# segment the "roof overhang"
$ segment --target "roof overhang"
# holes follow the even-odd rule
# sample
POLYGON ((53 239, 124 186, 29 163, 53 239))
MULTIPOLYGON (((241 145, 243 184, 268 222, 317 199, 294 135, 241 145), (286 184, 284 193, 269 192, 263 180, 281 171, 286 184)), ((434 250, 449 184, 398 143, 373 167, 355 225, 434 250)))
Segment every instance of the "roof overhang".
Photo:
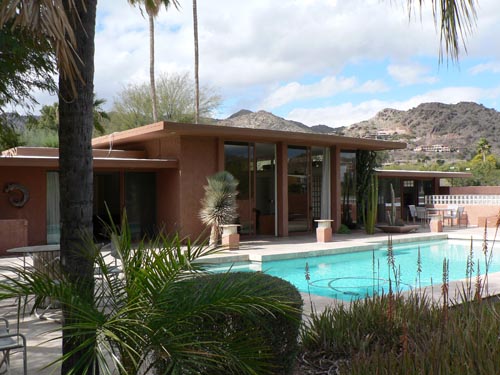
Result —
MULTIPOLYGON (((94 168, 119 169, 131 169, 138 170, 165 169, 178 168, 178 160, 174 158, 156 159, 147 159, 145 151, 111 150, 93 149, 93 162, 94 168)), ((0 158, 0 166, 21 167, 32 167, 59 168, 59 148, 36 147, 16 147, 2 152, 0 158)))
POLYGON ((92 144, 94 148, 109 148, 115 146, 130 146, 137 142, 141 142, 171 136, 183 136, 218 137, 235 141, 272 142, 284 142, 288 144, 327 146, 337 146, 343 149, 360 150, 372 150, 376 151, 406 148, 406 144, 401 142, 384 141, 364 138, 357 138, 326 134, 281 131, 262 129, 245 128, 214 125, 162 122, 157 123, 99 137, 93 139, 92 144))
POLYGON ((376 169, 375 172, 377 176, 382 177, 415 178, 413 179, 434 178, 469 178, 473 177, 472 173, 468 172, 456 172, 434 171, 405 170, 388 170, 376 169))

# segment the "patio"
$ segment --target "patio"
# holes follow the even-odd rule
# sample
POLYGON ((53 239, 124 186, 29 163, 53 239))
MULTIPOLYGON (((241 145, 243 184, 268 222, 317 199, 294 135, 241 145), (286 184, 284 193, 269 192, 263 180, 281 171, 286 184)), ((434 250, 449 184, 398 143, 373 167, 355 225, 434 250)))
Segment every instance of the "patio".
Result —
MULTIPOLYGON (((361 231, 355 231, 351 234, 335 234, 332 242, 318 243, 312 235, 281 238, 272 237, 246 241, 241 242, 239 250, 225 251, 206 260, 214 262, 231 262, 248 259, 253 260, 269 260, 285 254, 289 257, 299 257, 306 254, 315 255, 322 253, 332 254, 346 251, 357 251, 373 247, 374 242, 383 243, 387 241, 387 234, 379 232, 374 235, 367 235, 361 231)), ((61 354, 61 340, 48 341, 59 335, 59 323, 49 320, 41 320, 32 315, 21 320, 19 330, 27 336, 28 350, 28 373, 34 373, 44 375, 59 373, 59 369, 55 367, 41 369, 61 354), (54 330, 57 332, 47 333, 54 330)), ((427 227, 422 227, 419 232, 408 234, 393 234, 393 243, 414 241, 431 236, 437 238, 464 239, 473 239, 482 240, 484 229, 476 227, 463 228, 444 226, 444 233, 431 233, 427 227)), ((17 308, 12 301, 0 301, 1 316, 8 318, 14 331, 17 319, 17 308)), ((316 310, 322 310, 326 305, 343 302, 324 297, 312 296, 312 301, 316 310)), ((22 356, 19 352, 11 355, 12 375, 22 374, 22 356)), ((492 293, 500 293, 500 273, 489 275, 489 288, 492 293)), ((0 266, 10 265, 14 262, 22 265, 22 258, 10 257, 0 258, 0 266)), ((309 296, 304 294, 304 313, 306 317, 310 312, 309 296)), ((451 297, 460 283, 452 283, 449 288, 451 297)), ((488 240, 492 240, 495 233, 494 228, 488 228, 488 240)), ((434 298, 440 299, 440 288, 434 288, 434 298)))

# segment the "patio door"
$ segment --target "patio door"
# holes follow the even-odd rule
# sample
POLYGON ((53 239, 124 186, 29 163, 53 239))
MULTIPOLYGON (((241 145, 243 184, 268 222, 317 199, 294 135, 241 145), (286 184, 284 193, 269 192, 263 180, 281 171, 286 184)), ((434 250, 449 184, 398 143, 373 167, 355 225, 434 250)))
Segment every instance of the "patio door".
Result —
POLYGON ((238 207, 238 222, 241 226, 240 235, 276 235, 276 168, 275 145, 266 143, 226 142, 224 146, 225 158, 225 169, 229 172, 239 181, 237 201, 238 207))

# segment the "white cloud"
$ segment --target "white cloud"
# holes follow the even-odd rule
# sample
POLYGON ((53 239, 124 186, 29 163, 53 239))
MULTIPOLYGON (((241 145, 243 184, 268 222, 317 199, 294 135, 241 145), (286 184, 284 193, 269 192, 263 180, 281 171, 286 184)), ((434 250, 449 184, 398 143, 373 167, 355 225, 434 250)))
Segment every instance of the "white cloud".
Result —
POLYGON ((490 62, 476 65, 469 69, 470 73, 474 75, 478 75, 477 74, 490 72, 495 74, 500 73, 500 62, 496 61, 494 62, 490 62))
POLYGON ((387 67, 388 74, 401 85, 406 86, 424 83, 427 84, 433 84, 439 81, 436 77, 427 75, 430 69, 426 67, 419 64, 406 64, 404 65, 392 64, 387 67))
MULTIPOLYGON (((251 1, 214 0, 198 2, 200 49, 200 82, 218 88, 227 100, 227 106, 237 103, 266 104, 271 108, 298 98, 313 100, 319 97, 326 98, 332 76, 338 80, 344 69, 355 66, 345 75, 356 76, 355 65, 360 62, 415 61, 422 56, 437 59, 439 36, 434 28, 431 5, 424 5, 421 22, 418 16, 409 22, 406 9, 396 2, 373 0, 297 0, 287 1, 257 0, 251 1), (325 81, 317 84, 303 84, 304 77, 326 77, 325 81)), ((96 32, 95 91, 110 104, 118 92, 129 83, 147 82, 149 65, 148 23, 137 8, 132 7, 122 0, 99 1, 96 32)), ((193 37, 191 8, 187 2, 179 11, 174 8, 162 10, 156 20, 156 73, 193 71, 193 37)), ((469 39, 469 53, 474 56, 483 56, 486 52, 495 63, 494 54, 500 55, 500 49, 492 48, 492 36, 498 35, 500 7, 499 0, 481 0, 477 30, 469 39)), ((359 95, 387 92, 388 88, 379 76, 366 74, 359 86, 348 88, 359 95)), ((402 73, 399 67, 399 81, 409 83, 409 77, 427 80, 434 78, 427 73, 402 73)))
POLYGON ((312 109, 298 108, 291 111, 285 117, 289 119, 305 123, 310 126, 318 124, 323 124, 335 127, 351 125, 351 124, 372 118, 379 111, 386 108, 391 108, 401 110, 407 110, 417 106, 422 103, 433 102, 439 102, 451 104, 463 101, 470 101, 479 102, 484 99, 497 98, 500 94, 500 86, 490 89, 483 89, 475 87, 451 87, 438 90, 434 90, 423 94, 414 96, 404 101, 389 101, 373 100, 365 101, 359 104, 345 103, 338 105, 312 109))
POLYGON ((386 83, 381 80, 369 80, 365 82, 362 85, 355 89, 354 88, 354 92, 361 93, 370 93, 368 94, 380 93, 389 91, 389 87, 386 84, 386 83))
POLYGON ((347 78, 342 77, 338 78, 334 76, 326 76, 317 83, 307 84, 301 84, 297 82, 293 82, 279 88, 263 100, 262 108, 267 109, 272 109, 293 101, 308 99, 323 98, 335 95, 339 93, 353 88, 356 84, 356 79, 351 77, 347 78))

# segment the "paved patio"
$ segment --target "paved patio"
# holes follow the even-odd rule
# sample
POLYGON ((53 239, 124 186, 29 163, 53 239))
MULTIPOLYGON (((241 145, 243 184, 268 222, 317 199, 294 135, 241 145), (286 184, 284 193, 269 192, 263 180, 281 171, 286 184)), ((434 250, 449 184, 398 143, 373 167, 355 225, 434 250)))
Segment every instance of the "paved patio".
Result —
MULTIPOLYGON (((239 250, 225 251, 207 260, 214 262, 231 262, 243 260, 251 260, 255 261, 299 257, 307 255, 330 254, 371 249, 376 243, 386 243, 388 236, 384 233, 378 233, 370 236, 360 231, 356 231, 351 234, 345 235, 334 235, 333 241, 328 243, 317 243, 314 236, 308 235, 293 236, 286 238, 262 238, 242 242, 239 250)), ((56 322, 47 320, 40 320, 32 315, 27 315, 21 320, 19 328, 20 332, 26 335, 28 343, 28 373, 41 375, 56 374, 60 372, 58 367, 42 368, 61 355, 61 341, 55 338, 60 334, 60 324, 56 322)), ((469 239, 482 240, 484 229, 475 227, 465 228, 445 227, 443 233, 430 233, 428 228, 422 227, 418 232, 409 234, 393 234, 393 243, 408 242, 430 237, 457 239, 469 239)), ((17 316, 17 311, 13 301, 0 301, 0 315, 9 319, 12 328, 16 328, 17 316)), ((328 305, 345 302, 324 297, 312 296, 312 301, 316 310, 319 311, 328 305)), ((489 275, 489 289, 491 294, 500 293, 500 273, 489 275)), ((22 374, 21 353, 13 353, 11 357, 12 369, 12 375, 22 374)), ((20 264, 23 260, 13 257, 0 258, 0 265, 16 263, 20 264)), ((310 314, 309 296, 303 294, 305 314, 310 314)), ((451 283, 450 288, 450 297, 460 288, 460 283, 451 283)), ((428 291, 436 299, 440 299, 440 288, 428 291)), ((488 237, 490 245, 495 233, 495 228, 488 228, 488 237)))

